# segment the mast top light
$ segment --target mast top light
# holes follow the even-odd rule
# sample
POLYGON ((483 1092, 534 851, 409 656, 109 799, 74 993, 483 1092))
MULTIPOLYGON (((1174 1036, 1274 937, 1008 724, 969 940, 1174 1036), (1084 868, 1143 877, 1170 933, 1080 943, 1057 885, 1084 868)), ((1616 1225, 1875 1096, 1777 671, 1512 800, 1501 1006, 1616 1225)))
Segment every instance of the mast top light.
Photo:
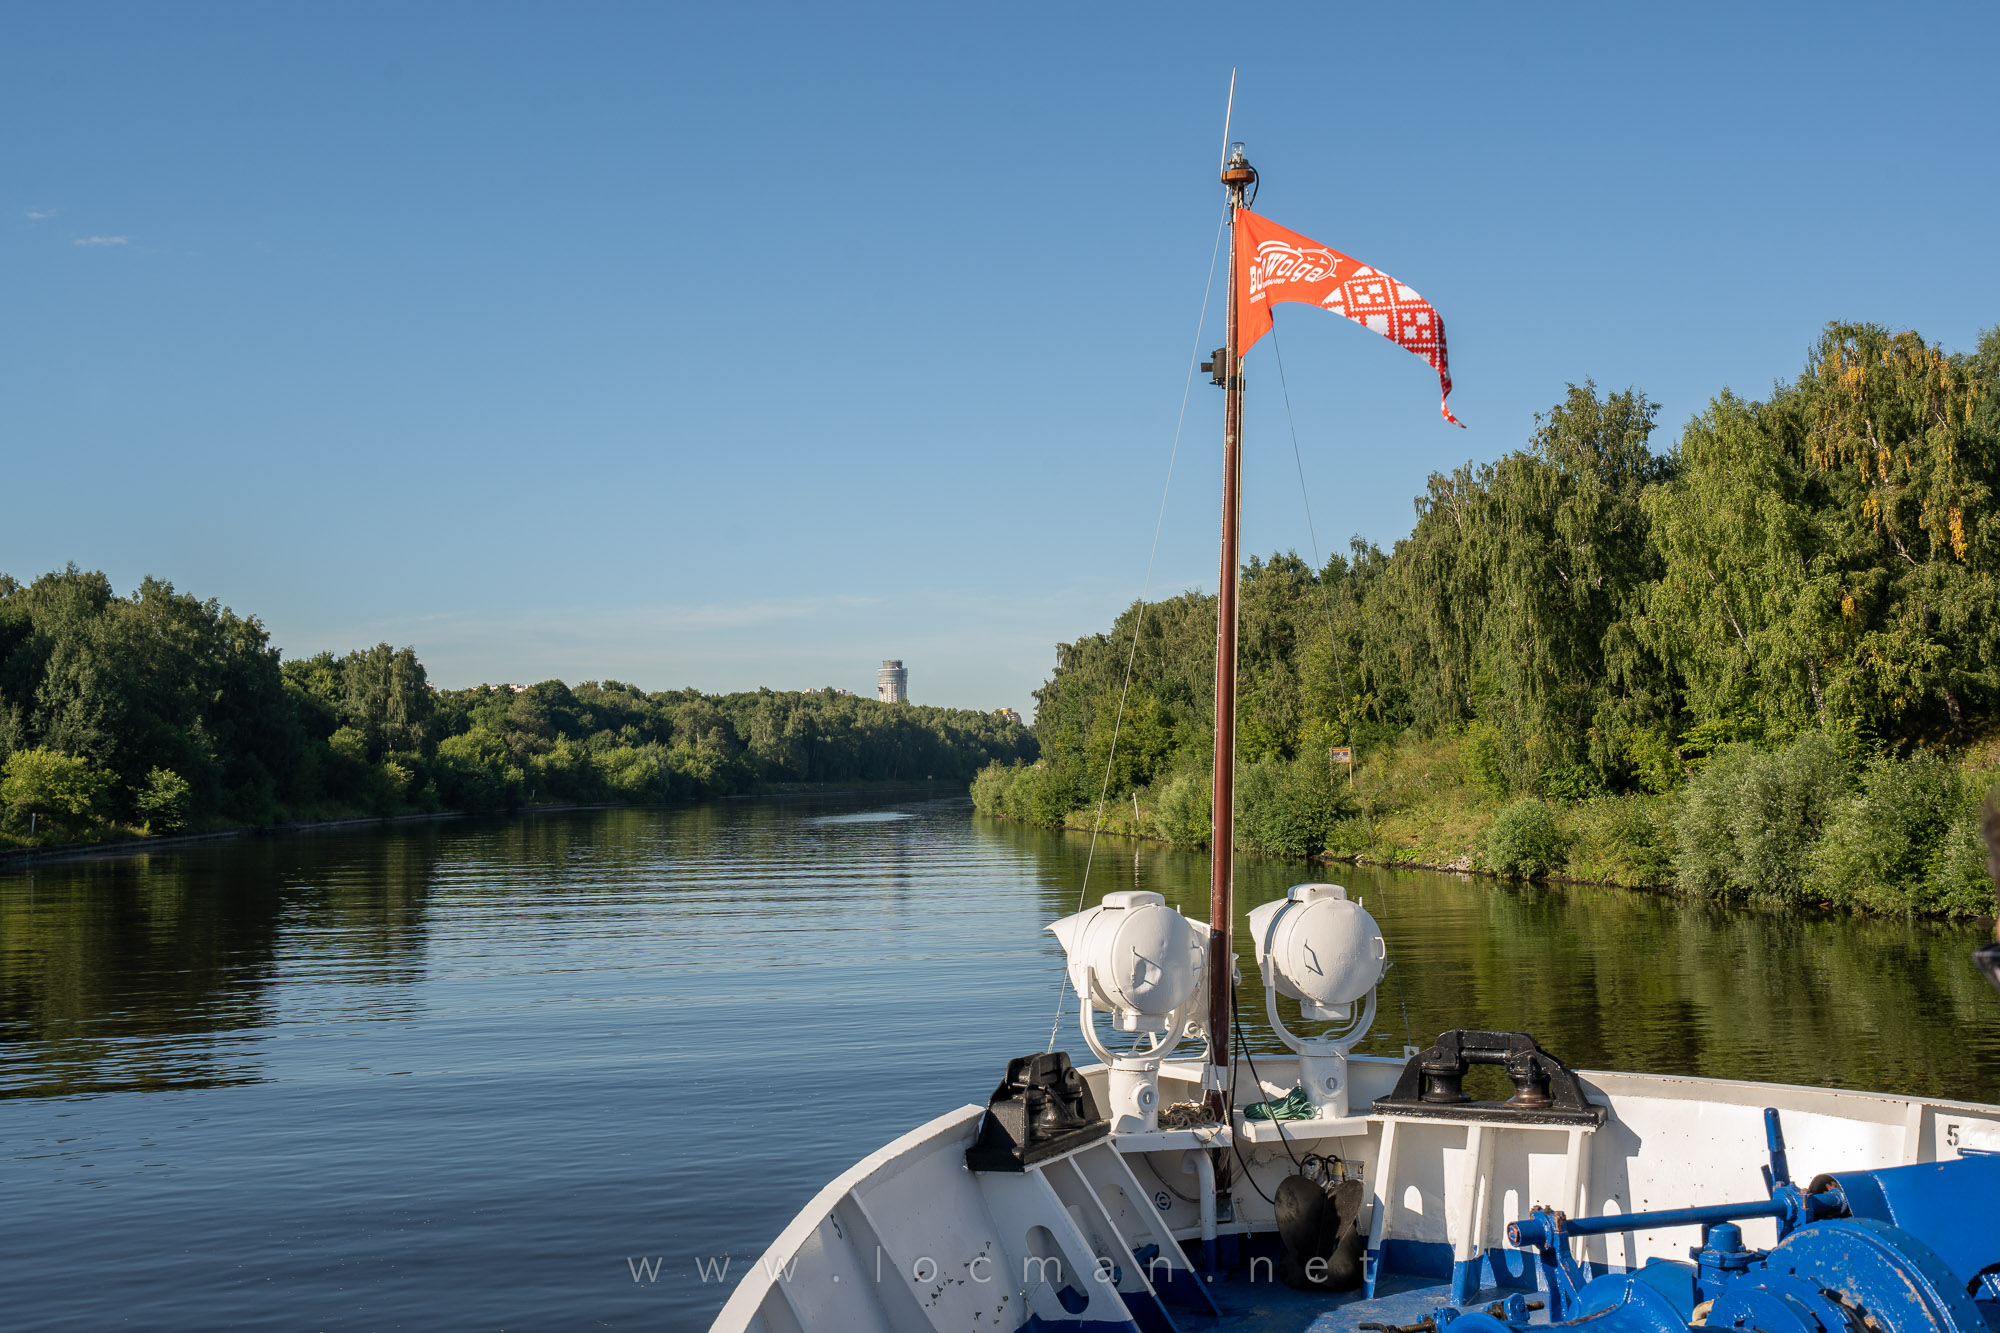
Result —
POLYGON ((1228 159, 1222 169, 1220 178, 1222 183, 1233 189, 1247 188, 1257 181, 1257 173, 1247 160, 1245 146, 1241 141, 1230 144, 1228 159))

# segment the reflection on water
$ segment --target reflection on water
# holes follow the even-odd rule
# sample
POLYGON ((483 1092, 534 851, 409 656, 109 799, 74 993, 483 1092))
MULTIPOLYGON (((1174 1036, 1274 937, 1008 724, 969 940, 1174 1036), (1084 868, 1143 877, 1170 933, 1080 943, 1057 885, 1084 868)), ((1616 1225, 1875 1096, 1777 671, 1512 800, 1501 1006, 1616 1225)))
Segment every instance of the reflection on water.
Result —
POLYGON ((856 813, 820 816, 810 821, 815 824, 835 824, 880 823, 893 822, 914 817, 907 811, 869 811, 856 813))
POLYGON ((270 994, 277 985, 309 1003, 319 991, 347 1017, 389 1017, 408 1010, 422 972, 424 895, 430 881, 438 840, 434 829, 390 840, 261 840, 200 852, 85 861, 0 876, 0 1098, 214 1086, 258 1077, 261 1039, 274 1020, 270 994))
MULTIPOLYGON (((1317 870, 1239 860, 1236 945, 1243 976, 1242 1018, 1257 1050, 1274 1049, 1246 919, 1248 911, 1308 877, 1334 880, 1361 898, 1382 927, 1392 959, 1374 1029, 1359 1050, 1392 1056, 1453 1026, 1523 1030, 1576 1066, 1904 1092, 1989 1102, 2000 1101, 2000 999, 1969 961, 1984 932, 1977 927, 1745 911, 1667 896, 1588 886, 1508 884, 1444 874, 1343 866, 1317 870)), ((1115 888, 1155 889, 1190 916, 1207 916, 1207 856, 1099 840, 1090 899, 1115 888)), ((1042 848, 1049 915, 1075 911, 1089 841, 1078 834, 1056 839, 993 821, 991 834, 1042 848)))
MULTIPOLYGON (((671 811, 605 811, 282 839, 0 873, 0 1251, 9 1255, 8 1327, 91 1327, 136 1317, 156 1326, 705 1325, 726 1292, 697 1276, 695 1259, 733 1255, 737 1274, 824 1180, 905 1128, 988 1093, 1008 1057, 1042 1047, 1056 1005, 1060 954, 1042 926, 1076 907, 1088 841, 974 818, 966 802, 872 798, 733 802, 671 811), (657 1281, 632 1280, 630 1260, 662 1258, 657 1281)), ((1575 1064, 1878 1088, 2000 1101, 2000 1002, 1966 960, 1977 932, 1921 925, 1747 914, 1611 890, 1509 887, 1445 876, 1341 869, 1384 927, 1394 961, 1369 1050, 1390 1053, 1454 1025, 1525 1029, 1575 1064)), ((1106 840, 1098 846, 1088 897, 1118 888, 1154 888, 1194 915, 1206 909, 1204 858, 1106 840)), ((1241 868, 1245 911, 1304 875, 1254 861, 1241 868)), ((1246 1027, 1261 1050, 1272 1045, 1240 920, 1246 1027)), ((1072 1001, 1060 1044, 1076 1048, 1072 1001)))

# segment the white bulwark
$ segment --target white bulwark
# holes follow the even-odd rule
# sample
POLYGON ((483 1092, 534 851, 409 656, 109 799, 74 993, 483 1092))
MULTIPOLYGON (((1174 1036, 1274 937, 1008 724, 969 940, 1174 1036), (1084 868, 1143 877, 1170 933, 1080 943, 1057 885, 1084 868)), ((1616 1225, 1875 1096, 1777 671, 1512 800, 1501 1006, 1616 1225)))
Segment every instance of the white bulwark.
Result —
POLYGON ((900 659, 892 660, 885 659, 878 671, 878 701, 897 703, 907 702, 907 672, 900 659))

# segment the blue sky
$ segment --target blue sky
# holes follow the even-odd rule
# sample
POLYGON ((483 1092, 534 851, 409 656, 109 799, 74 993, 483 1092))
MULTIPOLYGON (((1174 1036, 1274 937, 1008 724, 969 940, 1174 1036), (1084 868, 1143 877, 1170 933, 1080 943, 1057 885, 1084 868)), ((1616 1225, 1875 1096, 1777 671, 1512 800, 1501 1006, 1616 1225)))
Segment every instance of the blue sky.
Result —
MULTIPOLYGON (((1642 388, 1662 404, 1662 445, 1724 385, 1754 396, 1795 372, 1827 319, 1877 320, 1961 349, 2000 319, 1992 7, 1220 6, 12 6, 0 24, 0 569, 23 579, 73 560, 128 588, 148 572, 262 618, 285 653, 412 643, 439 684, 618 677, 652 688, 871 687, 881 657, 905 658, 918 702, 1027 709, 1060 641, 1100 629, 1141 591, 1191 352, 1218 342, 1219 292, 1195 337, 1221 198, 1214 177, 1229 72, 1240 66, 1234 128, 1265 177, 1259 212, 1397 275, 1447 319, 1461 432, 1441 423, 1428 367, 1368 332, 1300 306, 1277 313, 1320 549, 1406 535, 1427 474, 1519 447, 1569 380, 1642 388)), ((1214 585, 1221 394, 1197 381, 1172 478, 1152 595, 1214 585)), ((1249 365, 1246 550, 1311 549, 1268 339, 1249 365)))

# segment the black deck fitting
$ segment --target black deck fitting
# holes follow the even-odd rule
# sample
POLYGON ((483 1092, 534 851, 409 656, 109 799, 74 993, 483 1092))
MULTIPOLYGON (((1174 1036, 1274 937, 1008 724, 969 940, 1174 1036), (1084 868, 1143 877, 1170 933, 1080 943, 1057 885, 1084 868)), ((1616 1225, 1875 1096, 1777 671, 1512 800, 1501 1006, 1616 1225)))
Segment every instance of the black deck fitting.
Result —
POLYGON ((1101 1116, 1090 1089, 1065 1052, 1049 1052, 1009 1060, 1005 1079, 991 1096, 974 1144, 966 1151, 966 1166, 975 1171, 1022 1171, 1028 1166, 1079 1148, 1109 1135, 1109 1122, 1101 1116))
POLYGON ((1443 1033, 1432 1047, 1409 1058, 1393 1092, 1372 1102, 1375 1114, 1416 1116, 1507 1124, 1602 1125, 1607 1108, 1589 1100, 1575 1074, 1559 1059, 1543 1051, 1529 1034, 1473 1030, 1453 1030, 1443 1033), (1501 1065, 1516 1089, 1507 1102, 1473 1101, 1463 1092, 1463 1079, 1473 1064, 1501 1065))

